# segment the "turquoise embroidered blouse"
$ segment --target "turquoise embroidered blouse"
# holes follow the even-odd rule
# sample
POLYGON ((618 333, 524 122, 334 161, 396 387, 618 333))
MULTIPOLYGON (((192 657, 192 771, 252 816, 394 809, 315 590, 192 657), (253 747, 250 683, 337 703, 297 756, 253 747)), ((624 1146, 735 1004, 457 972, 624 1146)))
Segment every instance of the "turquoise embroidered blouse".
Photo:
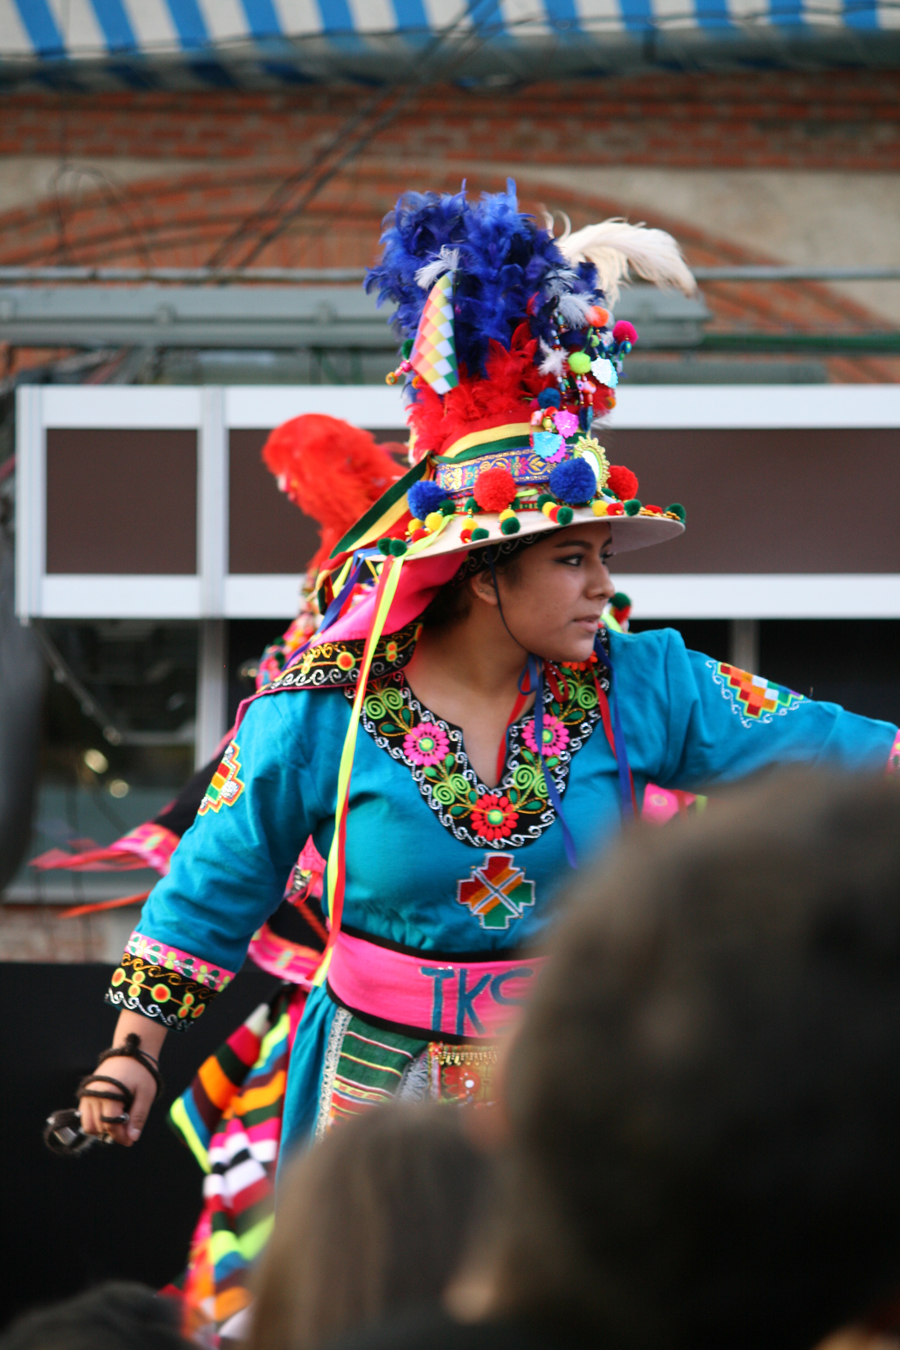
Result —
MULTIPOLYGON (((547 800, 531 714, 511 728, 504 777, 495 789, 479 782, 467 762, 460 732, 417 704, 401 672, 414 646, 415 630, 381 640, 358 739, 351 780, 346 849, 345 928, 425 953, 501 954, 538 939, 552 918, 555 896, 569 874, 559 822, 547 800), (480 901, 499 854, 509 861, 506 882, 487 909, 480 901)), ((171 871, 153 889, 108 995, 110 1001, 183 1028, 244 961, 251 935, 280 903, 291 868, 310 833, 326 858, 333 833, 338 762, 350 716, 352 688, 336 687, 356 663, 350 642, 288 684, 284 676, 251 704, 194 823, 173 855, 171 871)), ((898 729, 798 695, 689 650, 673 629, 634 635, 609 633, 618 704, 639 802, 646 783, 701 792, 774 763, 801 761, 859 770, 883 770, 898 729)), ((544 748, 583 867, 607 845, 621 818, 617 765, 602 724, 592 672, 549 666, 545 692, 544 748)), ((310 995, 292 1058, 285 1128, 293 1136, 309 1129, 333 1005, 323 988, 310 995)))

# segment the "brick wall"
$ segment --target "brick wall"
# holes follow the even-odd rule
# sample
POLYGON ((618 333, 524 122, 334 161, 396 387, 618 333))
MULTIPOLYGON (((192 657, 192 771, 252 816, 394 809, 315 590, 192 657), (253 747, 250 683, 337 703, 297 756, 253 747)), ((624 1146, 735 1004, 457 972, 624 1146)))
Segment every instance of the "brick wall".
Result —
MULTIPOLYGON (((442 85, 421 94, 378 139, 379 150, 388 156, 464 163, 473 159, 532 164, 664 164, 669 166, 816 168, 883 171, 900 167, 900 72, 857 71, 774 72, 719 75, 663 75, 534 85, 517 90, 467 91, 442 85)), ((0 127, 0 155, 239 160, 252 167, 266 160, 294 163, 322 143, 373 96, 355 88, 312 86, 278 93, 226 91, 189 94, 128 92, 88 95, 7 95, 0 127)))

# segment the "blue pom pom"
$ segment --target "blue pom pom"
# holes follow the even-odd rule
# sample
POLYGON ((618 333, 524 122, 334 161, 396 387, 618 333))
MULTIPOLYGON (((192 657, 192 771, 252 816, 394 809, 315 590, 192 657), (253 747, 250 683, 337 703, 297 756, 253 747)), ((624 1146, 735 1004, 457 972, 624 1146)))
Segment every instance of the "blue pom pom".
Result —
POLYGON ((549 482, 550 490, 559 501, 575 505, 587 503, 594 497, 597 487, 596 475, 586 459, 576 458, 563 461, 552 471, 549 482))
POLYGON ((553 407, 558 409, 561 405, 561 395, 559 390, 551 387, 541 391, 538 396, 538 403, 541 408, 553 407))
POLYGON ((439 511, 447 496, 447 492, 432 480, 418 481, 411 486, 407 494, 409 508, 414 518, 424 521, 428 514, 435 511, 439 511))

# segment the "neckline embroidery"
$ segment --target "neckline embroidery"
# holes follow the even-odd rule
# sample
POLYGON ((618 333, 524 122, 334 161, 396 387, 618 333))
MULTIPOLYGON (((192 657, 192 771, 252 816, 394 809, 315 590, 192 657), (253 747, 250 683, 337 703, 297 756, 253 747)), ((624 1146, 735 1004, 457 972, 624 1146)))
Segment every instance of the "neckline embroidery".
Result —
MULTIPOLYGON (((409 769, 425 801, 457 840, 478 849, 498 850, 524 847, 536 841, 555 821, 537 751, 533 713, 509 726, 508 751, 503 775, 497 786, 489 787, 475 773, 466 756, 461 728, 437 717, 414 697, 401 669, 372 682, 362 708, 362 724, 378 746, 409 769)), ((561 798, 565 794, 573 755, 585 744, 601 719, 592 666, 562 667, 548 663, 544 687, 544 741, 546 761, 561 798)), ((598 671, 600 686, 608 693, 608 677, 598 671)), ((344 690, 352 700, 353 689, 344 690)))

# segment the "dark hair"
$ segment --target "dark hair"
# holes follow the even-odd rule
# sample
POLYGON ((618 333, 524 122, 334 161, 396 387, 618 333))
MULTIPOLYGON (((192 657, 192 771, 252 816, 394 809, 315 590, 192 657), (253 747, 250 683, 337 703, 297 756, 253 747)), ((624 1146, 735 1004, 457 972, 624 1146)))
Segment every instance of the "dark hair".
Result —
POLYGON ((490 570, 489 555, 496 574, 514 583, 516 579, 519 557, 525 549, 536 542, 540 536, 536 533, 475 549, 467 554, 453 578, 439 589, 423 613, 422 618, 425 627, 448 627, 465 618, 471 608, 472 598, 466 582, 473 576, 490 570))
POLYGON ((274 1231, 260 1268, 248 1350, 309 1350, 391 1314, 437 1302, 465 1252, 470 1230, 483 1202, 488 1183, 488 1163, 466 1138, 459 1112, 444 1106, 395 1101, 335 1127, 324 1140, 293 1163, 280 1192, 274 1231))
POLYGON ((110 1282, 53 1306, 28 1313, 18 1319, 0 1338, 1 1350, 189 1350, 189 1343, 179 1331, 180 1306, 140 1284, 123 1282, 110 1282))
POLYGON ((586 1325, 609 1350, 760 1350, 809 1350, 821 1337, 870 1310, 900 1272, 900 783, 791 773, 746 790, 672 829, 639 831, 581 882, 507 1067, 508 1107, 512 1133, 508 1216, 500 1260, 500 1306, 518 1316, 586 1325))

